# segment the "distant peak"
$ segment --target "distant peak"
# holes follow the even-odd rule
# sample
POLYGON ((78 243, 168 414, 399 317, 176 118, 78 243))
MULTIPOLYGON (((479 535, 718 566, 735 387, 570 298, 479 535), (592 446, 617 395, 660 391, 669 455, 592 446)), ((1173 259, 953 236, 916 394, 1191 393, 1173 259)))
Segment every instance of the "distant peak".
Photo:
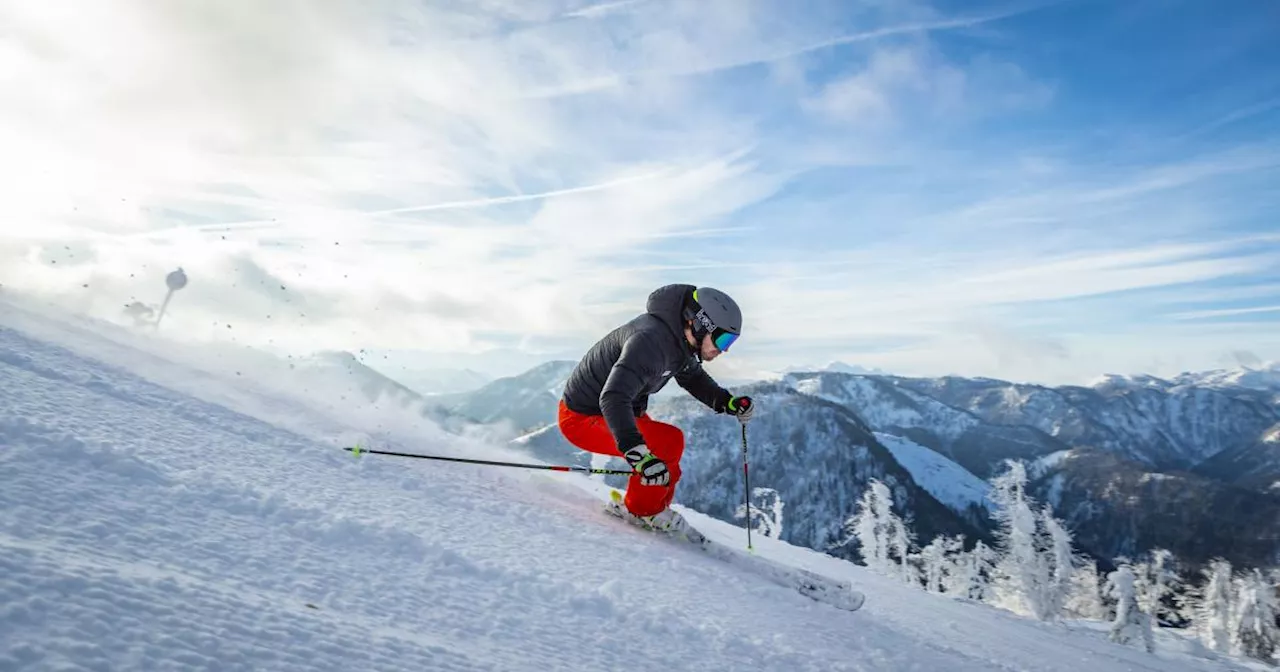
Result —
POLYGON ((318 362, 342 364, 343 365, 356 364, 360 364, 358 357, 354 354, 348 351, 342 350, 325 350, 321 351, 317 351, 304 358, 318 362))
POLYGON ((840 361, 832 361, 820 367, 811 365, 797 365, 784 368, 779 375, 783 377, 797 374, 832 373, 862 375, 889 375, 880 368, 869 368, 840 361))
POLYGON ((1257 390, 1280 391, 1280 362, 1269 362, 1229 369, 1217 369, 1195 372, 1184 372, 1174 379, 1179 383, 1215 387, 1241 387, 1257 390))
POLYGON ((878 368, 870 369, 859 365, 855 365, 840 361, 832 361, 823 367, 820 371, 859 374, 884 374, 885 372, 878 368))
POLYGON ((575 365, 576 362, 569 360, 550 360, 532 368, 529 372, 549 371, 562 369, 566 367, 575 365))
POLYGON ((1088 386, 1100 391, 1132 389, 1149 389, 1165 391, 1169 391, 1178 386, 1186 384, 1186 381, 1171 380, 1148 374, 1105 374, 1094 379, 1088 386))
POLYGON ((538 378, 546 376, 554 376, 567 375, 578 362, 567 360, 551 360, 538 365, 522 373, 512 376, 512 378, 538 378))

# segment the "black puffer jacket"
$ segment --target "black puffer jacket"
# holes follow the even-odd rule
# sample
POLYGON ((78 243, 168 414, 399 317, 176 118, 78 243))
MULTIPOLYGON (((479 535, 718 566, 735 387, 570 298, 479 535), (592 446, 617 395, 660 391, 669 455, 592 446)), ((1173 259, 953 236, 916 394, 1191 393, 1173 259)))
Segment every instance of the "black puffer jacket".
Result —
POLYGON ((621 452, 645 442, 634 420, 647 410, 649 397, 660 390, 673 376, 679 385, 716 412, 723 413, 731 396, 730 392, 718 385, 702 367, 694 349, 684 337, 682 310, 696 288, 694 285, 672 284, 654 290, 648 298, 645 312, 608 333, 587 352, 570 375, 562 397, 567 407, 580 413, 603 416, 621 452))

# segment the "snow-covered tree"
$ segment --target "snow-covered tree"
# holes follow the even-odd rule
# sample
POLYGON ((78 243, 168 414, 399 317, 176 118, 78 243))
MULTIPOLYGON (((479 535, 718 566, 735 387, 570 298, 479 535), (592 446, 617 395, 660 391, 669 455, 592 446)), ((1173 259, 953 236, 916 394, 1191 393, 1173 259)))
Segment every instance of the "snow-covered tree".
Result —
POLYGON ((1079 618, 1101 620, 1106 617, 1106 609, 1102 600, 1101 581, 1097 568, 1096 562, 1092 560, 1085 560, 1077 567, 1072 580, 1071 592, 1065 607, 1066 612, 1079 618))
POLYGON ((1027 612, 1042 620, 1049 620, 1059 617, 1071 591, 1071 578, 1074 572, 1074 555, 1071 549, 1071 536, 1046 506, 1038 516, 1025 490, 1027 479, 1025 467, 1022 462, 1010 461, 1006 472, 992 479, 991 499, 995 506, 992 514, 999 525, 998 534, 1000 557, 994 570, 995 603, 1011 610, 1027 612))
POLYGON ((995 551, 979 540, 971 551, 960 551, 954 559, 951 574, 943 577, 945 594, 982 601, 989 597, 990 585, 990 577, 998 557, 995 551))
POLYGON ((1180 584, 1180 578, 1174 568, 1173 553, 1165 549, 1157 548, 1151 551, 1151 558, 1149 562, 1138 563, 1133 566, 1136 578, 1135 586, 1139 604, 1143 611, 1149 614, 1158 622, 1163 615, 1169 618, 1176 616, 1176 612, 1166 600, 1172 596, 1173 592, 1180 584))
POLYGON ((1229 653, 1231 643, 1231 619, 1233 603, 1232 565, 1224 559, 1218 558, 1211 561, 1203 571, 1206 579, 1201 591, 1201 597, 1196 605, 1194 623, 1202 642, 1211 649, 1223 653, 1229 653))
POLYGON ((921 581, 914 562, 915 534, 903 520, 895 515, 892 525, 892 530, 890 541, 892 550, 898 561, 898 575, 904 583, 918 585, 921 581))
POLYGON ((914 536, 900 517, 892 511, 893 501, 889 487, 877 479, 872 479, 860 499, 856 513, 846 522, 846 526, 859 543, 861 555, 867 567, 886 576, 897 575, 910 582, 914 574, 910 559, 914 536))
POLYGON ((933 539, 930 543, 923 547, 918 555, 925 589, 930 592, 939 593, 947 592, 947 580, 957 573, 957 562, 960 558, 959 554, 963 549, 963 535, 950 536, 940 535, 933 539))
POLYGON ((1200 606, 1203 595, 1203 586, 1188 581, 1181 584, 1182 588, 1173 594, 1172 599, 1174 606, 1173 612, 1178 620, 1186 624, 1197 637, 1202 639, 1202 634, 1199 627, 1200 619, 1199 620, 1200 606))
POLYGON ((1073 590, 1073 580, 1076 570, 1076 559, 1072 544, 1072 534, 1053 515, 1052 508, 1046 505, 1042 511, 1040 520, 1049 539, 1049 546, 1046 553, 1050 565, 1047 584, 1044 593, 1044 611, 1052 616, 1061 614, 1073 590))
MULTIPOLYGON (((780 538, 783 530, 783 513, 784 503, 776 489, 763 487, 756 487, 751 489, 754 500, 751 504, 751 521, 747 523, 755 531, 766 537, 780 538)), ((734 517, 740 519, 747 517, 747 503, 738 506, 734 517)))
POLYGON ((1038 613, 1038 597, 1045 572, 1035 545, 1036 523, 1034 513, 1028 504, 1025 490, 1026 476, 1024 466, 1019 462, 1010 462, 1008 471, 993 478, 990 497, 994 504, 993 517, 1000 526, 997 535, 1000 556, 994 569, 994 587, 996 598, 1008 608, 1038 613))
POLYGON ((891 510, 892 502, 891 495, 887 487, 878 480, 872 479, 860 498, 856 512, 846 523, 852 536, 858 541, 861 555, 867 567, 879 573, 886 574, 891 570, 889 555, 893 514, 891 510))
POLYGON ((1142 611, 1138 603, 1135 584, 1136 579, 1132 566, 1125 564, 1108 575, 1107 594, 1116 600, 1116 614, 1110 630, 1110 640, 1122 644, 1128 644, 1141 640, 1146 651, 1150 653, 1154 651, 1154 640, 1150 615, 1142 611))
POLYGON ((1258 569, 1254 569, 1234 579, 1235 597, 1231 612, 1230 627, 1231 652, 1269 663, 1274 662, 1277 650, 1280 646, 1280 630, 1275 622, 1280 613, 1280 606, 1277 602, 1274 588, 1258 569))

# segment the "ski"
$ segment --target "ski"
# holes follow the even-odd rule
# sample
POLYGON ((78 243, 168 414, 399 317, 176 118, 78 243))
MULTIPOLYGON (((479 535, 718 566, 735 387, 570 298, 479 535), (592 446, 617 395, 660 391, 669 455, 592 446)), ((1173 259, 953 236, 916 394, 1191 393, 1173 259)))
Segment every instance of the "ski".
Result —
POLYGON ((621 502, 622 494, 613 489, 610 502, 604 506, 605 513, 643 529, 701 550, 709 555, 734 566, 743 568, 777 585, 795 590, 800 594, 813 600, 846 611, 858 611, 865 602, 865 594, 854 589, 846 583, 817 573, 787 565, 728 546, 710 539, 684 521, 685 530, 669 531, 655 528, 626 512, 621 502))

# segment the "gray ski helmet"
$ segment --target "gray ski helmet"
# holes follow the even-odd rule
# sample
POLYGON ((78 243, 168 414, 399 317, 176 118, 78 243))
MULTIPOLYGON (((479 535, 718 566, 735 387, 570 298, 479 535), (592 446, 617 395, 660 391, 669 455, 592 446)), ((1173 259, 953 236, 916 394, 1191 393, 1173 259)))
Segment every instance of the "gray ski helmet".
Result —
POLYGON ((741 334, 742 318, 741 310, 735 301, 722 291, 709 287, 699 287, 692 292, 693 305, 693 327, 696 336, 700 339, 702 334, 711 333, 713 342, 719 350, 726 351, 741 334))

